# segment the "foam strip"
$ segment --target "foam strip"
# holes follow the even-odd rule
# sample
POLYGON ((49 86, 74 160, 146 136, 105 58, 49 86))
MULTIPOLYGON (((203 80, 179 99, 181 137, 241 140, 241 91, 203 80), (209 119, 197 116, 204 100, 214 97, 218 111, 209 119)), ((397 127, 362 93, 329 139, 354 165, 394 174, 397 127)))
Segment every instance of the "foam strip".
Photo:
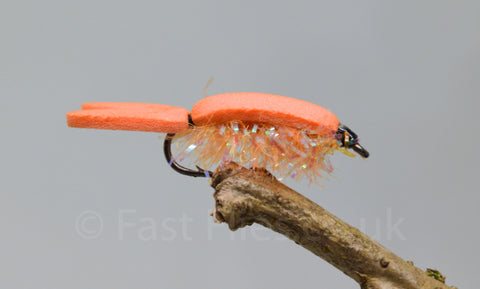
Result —
POLYGON ((134 103, 100 102, 101 103, 86 103, 82 104, 82 110, 67 113, 67 123, 69 127, 102 129, 155 132, 177 133, 188 129, 188 109, 160 104, 134 103))
POLYGON ((282 126, 286 126, 301 130, 306 130, 314 132, 320 135, 325 135, 333 133, 337 131, 339 124, 337 117, 331 112, 324 108, 315 104, 292 98, 283 96, 260 93, 243 92, 239 93, 230 93, 215 95, 202 99, 193 106, 191 114, 194 123, 201 126, 208 125, 214 125, 224 123, 231 121, 237 121, 257 123, 263 123, 282 126))

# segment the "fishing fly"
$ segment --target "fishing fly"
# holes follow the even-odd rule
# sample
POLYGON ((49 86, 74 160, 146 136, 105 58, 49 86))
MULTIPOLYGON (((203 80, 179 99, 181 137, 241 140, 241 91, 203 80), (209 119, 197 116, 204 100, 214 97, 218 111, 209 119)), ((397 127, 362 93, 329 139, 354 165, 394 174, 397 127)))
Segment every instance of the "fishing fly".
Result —
POLYGON ((207 97, 196 103, 190 112, 184 108, 158 104, 105 102, 101 103, 87 103, 82 105, 82 110, 67 113, 67 122, 70 127, 122 130, 145 131, 166 133, 164 144, 164 154, 168 163, 176 172, 193 177, 209 177, 213 174, 212 170, 225 162, 232 161, 246 167, 259 167, 266 168, 279 178, 289 176, 298 180, 305 177, 311 181, 315 181, 326 174, 332 173, 333 168, 328 157, 335 151, 340 151, 349 156, 354 156, 350 150, 365 158, 369 157, 368 151, 360 145, 358 135, 345 125, 341 124, 336 116, 328 110, 318 105, 290 97, 261 93, 242 92, 220 94, 207 97), (196 168, 188 168, 180 164, 183 160, 190 160, 196 168))

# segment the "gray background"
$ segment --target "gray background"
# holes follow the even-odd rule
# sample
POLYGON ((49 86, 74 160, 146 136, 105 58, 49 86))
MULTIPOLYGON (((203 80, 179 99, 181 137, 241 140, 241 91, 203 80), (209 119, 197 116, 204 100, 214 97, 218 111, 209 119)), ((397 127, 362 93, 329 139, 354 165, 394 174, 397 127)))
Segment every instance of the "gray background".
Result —
POLYGON ((162 154, 162 143, 154 133, 85 130, 66 127, 65 112, 78 109, 83 102, 116 101, 160 103, 189 108, 202 97, 202 89, 210 77, 216 77, 207 93, 251 91, 279 94, 307 100, 328 108, 359 134, 372 156, 367 161, 335 154, 336 177, 325 183, 324 189, 290 181, 286 183, 353 225, 357 226, 399 255, 422 268, 435 267, 447 275, 447 283, 463 288, 476 288, 479 255, 478 170, 480 67, 480 5, 478 1, 47 1, 7 1, 2 2, 0 22, 1 35, 0 74, 1 87, 0 124, 2 131, 0 185, 0 288, 358 288, 354 282, 327 263, 279 235, 257 226, 231 233, 224 224, 213 224, 208 214, 213 207, 212 190, 205 179, 185 178, 167 167, 162 154))

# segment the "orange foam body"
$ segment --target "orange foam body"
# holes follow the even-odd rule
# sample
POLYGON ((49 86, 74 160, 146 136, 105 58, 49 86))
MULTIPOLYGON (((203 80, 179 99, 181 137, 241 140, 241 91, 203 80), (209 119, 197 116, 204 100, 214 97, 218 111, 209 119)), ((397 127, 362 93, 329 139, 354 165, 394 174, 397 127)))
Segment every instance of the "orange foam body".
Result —
POLYGON ((82 104, 82 110, 67 113, 67 123, 70 127, 121 130, 159 132, 175 133, 188 130, 188 110, 184 108, 159 104, 137 103, 126 103, 103 102, 99 103, 88 103, 82 104))
POLYGON ((304 101, 288 97, 269 94, 243 92, 241 93, 230 93, 215 95, 202 99, 193 106, 191 114, 193 122, 197 125, 212 125, 224 123, 232 120, 257 123, 265 123, 274 125, 287 126, 298 129, 307 130, 321 134, 329 134, 337 131, 339 124, 337 117, 331 112, 320 106, 304 101))

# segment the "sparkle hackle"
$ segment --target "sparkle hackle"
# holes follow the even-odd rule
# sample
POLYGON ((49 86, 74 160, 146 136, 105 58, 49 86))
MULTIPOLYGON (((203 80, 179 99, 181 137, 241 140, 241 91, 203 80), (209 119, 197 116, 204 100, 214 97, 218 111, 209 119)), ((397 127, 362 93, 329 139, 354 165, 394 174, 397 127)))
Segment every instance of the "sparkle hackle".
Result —
POLYGON ((341 150, 334 134, 330 136, 321 136, 317 134, 292 128, 262 124, 250 124, 234 121, 222 125, 206 126, 194 126, 183 132, 176 134, 173 142, 175 161, 181 162, 186 160, 205 169, 214 170, 224 162, 233 161, 245 167, 265 168, 280 179, 288 176, 294 179, 299 180, 305 177, 311 182, 315 182, 326 174, 332 173, 333 168, 328 157, 336 150, 341 150))

